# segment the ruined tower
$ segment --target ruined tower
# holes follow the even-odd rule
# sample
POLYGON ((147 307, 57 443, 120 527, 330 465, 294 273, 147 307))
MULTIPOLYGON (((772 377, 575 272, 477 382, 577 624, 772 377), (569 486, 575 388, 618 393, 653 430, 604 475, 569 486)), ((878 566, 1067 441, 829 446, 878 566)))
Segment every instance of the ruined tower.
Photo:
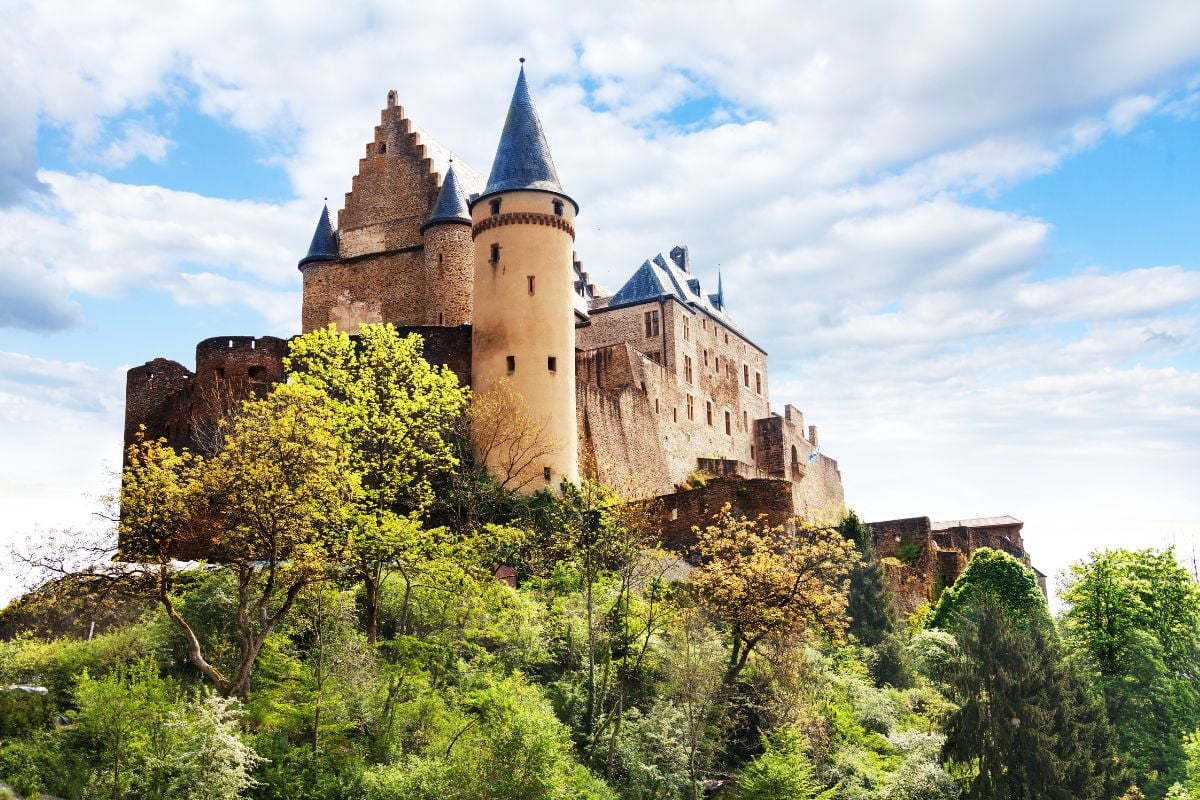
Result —
POLYGON ((476 391, 487 391, 497 380, 506 379, 524 403, 526 413, 542 422, 550 453, 529 468, 536 479, 527 485, 530 490, 558 484, 562 479, 579 480, 575 372, 575 277, 573 265, 574 221, 578 206, 562 189, 541 125, 531 99, 522 65, 486 188, 470 205, 474 249, 474 284, 472 385, 476 391))

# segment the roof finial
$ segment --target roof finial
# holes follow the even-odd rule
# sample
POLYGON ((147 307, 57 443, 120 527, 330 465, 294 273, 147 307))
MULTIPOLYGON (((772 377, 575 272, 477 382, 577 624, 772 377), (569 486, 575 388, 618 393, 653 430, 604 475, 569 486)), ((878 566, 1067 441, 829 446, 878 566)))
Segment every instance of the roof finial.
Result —
POLYGON ((524 56, 522 56, 519 58, 519 62, 522 64, 524 64, 526 60, 524 56))

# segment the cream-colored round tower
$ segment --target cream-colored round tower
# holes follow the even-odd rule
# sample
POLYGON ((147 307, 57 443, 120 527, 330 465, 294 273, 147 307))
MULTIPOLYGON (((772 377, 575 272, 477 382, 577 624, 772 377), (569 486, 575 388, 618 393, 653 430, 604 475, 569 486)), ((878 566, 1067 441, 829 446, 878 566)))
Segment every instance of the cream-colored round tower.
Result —
MULTIPOLYGON (((472 326, 472 386, 477 394, 492 391, 499 381, 505 381, 522 404, 521 414, 537 428, 540 442, 524 442, 539 455, 522 466, 522 474, 510 483, 527 491, 556 486, 564 479, 575 482, 579 479, 575 381, 575 300, 573 250, 576 203, 562 191, 539 121, 531 101, 522 66, 486 190, 471 202, 472 235, 474 240, 474 292, 472 326)), ((513 465, 497 450, 481 454, 492 472, 506 478, 513 465)))

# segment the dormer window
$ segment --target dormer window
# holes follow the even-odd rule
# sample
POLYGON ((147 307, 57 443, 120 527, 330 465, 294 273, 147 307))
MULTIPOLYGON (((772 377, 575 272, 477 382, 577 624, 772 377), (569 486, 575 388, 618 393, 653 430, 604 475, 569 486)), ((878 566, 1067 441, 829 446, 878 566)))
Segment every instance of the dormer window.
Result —
POLYGON ((555 199, 553 202, 553 206, 555 215, 560 217, 563 216, 564 210, 564 205, 562 200, 555 199))
POLYGON ((497 198, 490 201, 490 212, 492 216, 499 215, 501 207, 501 199, 497 198))

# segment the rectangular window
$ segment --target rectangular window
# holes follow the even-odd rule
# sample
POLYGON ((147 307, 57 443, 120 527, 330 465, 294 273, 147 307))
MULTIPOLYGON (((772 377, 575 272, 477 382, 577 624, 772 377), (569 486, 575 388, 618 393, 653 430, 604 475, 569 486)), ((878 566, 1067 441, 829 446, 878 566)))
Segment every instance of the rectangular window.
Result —
POLYGON ((657 397, 655 400, 655 412, 656 414, 660 413, 659 404, 659 400, 657 397))
POLYGON ((649 338, 657 337, 660 332, 660 326, 659 311, 655 310, 644 313, 644 317, 646 337, 649 338))
POLYGON ((692 360, 690 356, 685 356, 685 381, 689 383, 693 382, 692 360))
POLYGON ((683 320, 683 337, 686 342, 690 339, 690 330, 689 319, 685 317, 683 320))
POLYGON ((709 352, 706 348, 703 353, 704 359, 704 365, 707 367, 709 364, 709 352))
POLYGON ((748 414, 744 409, 743 414, 743 428, 748 431, 749 430, 748 421, 748 414))
POLYGON ((727 345, 729 342, 728 332, 727 334, 727 331, 724 335, 724 343, 727 345))
POLYGON ((547 360, 548 370, 551 372, 556 372, 557 366, 557 360, 555 356, 548 356, 547 360))
POLYGON ((563 201, 556 199, 552 201, 555 215, 560 217, 563 216, 564 206, 563 201))
POLYGON ((692 395, 687 395, 687 415, 689 420, 694 420, 694 403, 692 395))
POLYGON ((508 373, 511 373, 515 372, 515 355, 510 355, 506 357, 506 368, 508 373))
POLYGON ((672 414, 673 422, 677 423, 678 419, 677 411, 677 407, 673 407, 672 412, 672 414))
POLYGON ((755 445, 752 444, 750 450, 751 459, 754 460, 756 457, 756 449, 755 445))
POLYGON ((725 424, 725 431, 726 435, 732 435, 731 418, 731 414, 728 410, 724 412, 725 424))
POLYGON ((490 213, 494 216, 500 214, 501 204, 501 199, 494 199, 490 201, 490 213))
POLYGON ((490 245, 490 261, 493 265, 498 264, 500 257, 500 246, 497 242, 490 245))
POLYGON ((712 405, 711 401, 706 401, 706 421, 709 426, 713 426, 713 420, 712 405))
POLYGON ((551 468, 547 465, 543 470, 544 481, 547 483, 551 483, 551 468))
POLYGON ((527 286, 528 294, 533 295, 535 292, 535 276, 527 276, 527 286))
POLYGON ((749 380, 749 369, 748 365, 743 365, 744 375, 744 383, 747 388, 750 386, 749 380))
POLYGON ((660 351, 655 350, 646 354, 650 359, 656 363, 661 364, 661 355, 660 351))
POLYGON ((438 317, 438 324, 443 326, 444 322, 444 312, 439 312, 438 317))
POLYGON ((760 395, 762 394, 762 390, 761 373, 757 372, 756 371, 755 376, 756 393, 760 395))

